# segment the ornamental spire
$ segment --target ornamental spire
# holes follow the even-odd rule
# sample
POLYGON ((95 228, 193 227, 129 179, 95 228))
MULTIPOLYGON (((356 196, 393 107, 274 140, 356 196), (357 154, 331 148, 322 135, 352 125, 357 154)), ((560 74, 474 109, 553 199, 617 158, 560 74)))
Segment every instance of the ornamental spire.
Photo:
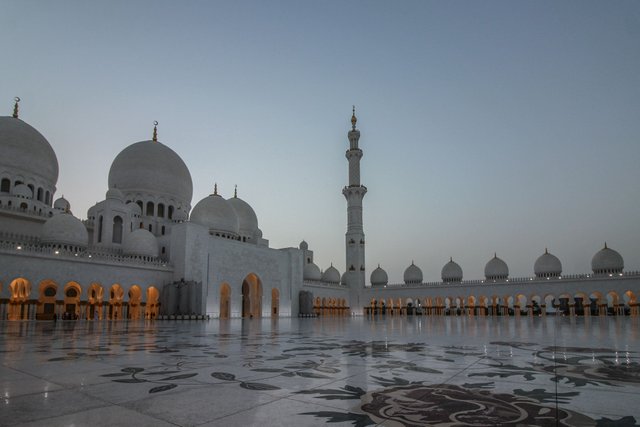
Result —
POLYGON ((217 183, 218 182, 214 183, 214 194, 212 195, 216 196, 218 195, 217 188, 217 183))
POLYGON ((19 107, 18 104, 19 103, 21 99, 19 99, 21 98, 16 96, 14 99, 14 105, 13 114, 13 118, 18 118, 19 107))
POLYGON ((237 185, 235 185, 234 192, 234 198, 237 198, 237 185))
POLYGON ((157 136, 157 129, 158 121, 154 121, 153 137, 152 138, 153 141, 156 142, 158 141, 157 136))
POLYGON ((355 115, 355 105, 353 105, 352 112, 351 122, 352 124, 352 130, 356 131, 356 127, 357 119, 355 115))

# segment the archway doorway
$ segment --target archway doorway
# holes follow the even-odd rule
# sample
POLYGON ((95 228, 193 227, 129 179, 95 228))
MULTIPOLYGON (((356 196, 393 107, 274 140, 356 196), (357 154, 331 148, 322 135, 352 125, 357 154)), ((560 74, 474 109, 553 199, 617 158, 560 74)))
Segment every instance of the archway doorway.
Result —
POLYGON ((279 315, 279 290, 275 288, 273 288, 271 294, 271 316, 274 317, 278 317, 279 315))
POLYGON ((92 283, 89 288, 88 293, 88 297, 87 301, 88 305, 87 312, 87 319, 101 320, 103 317, 102 309, 102 305, 104 294, 104 289, 100 284, 96 283, 92 283))
POLYGON ((56 314, 56 298, 58 286, 53 280, 45 280, 40 283, 39 288, 38 311, 36 314, 36 319, 41 320, 52 320, 56 314))
POLYGON ((128 299, 129 297, 128 305, 128 309, 127 318, 132 320, 136 320, 140 319, 141 315, 142 291, 138 285, 132 285, 128 293, 128 299))
POLYGON ((242 288, 242 317, 256 318, 262 316, 262 284, 258 276, 251 272, 243 281, 242 288))
POLYGON ((122 318, 122 307, 124 295, 124 289, 118 284, 113 284, 110 290, 109 308, 108 315, 108 319, 113 320, 122 318))
POLYGON ((154 286, 150 286, 147 290, 147 298, 145 314, 145 318, 149 319, 153 319, 157 318, 159 311, 159 292, 154 286))
POLYGON ((9 286, 10 294, 8 320, 17 320, 28 319, 28 308, 27 301, 31 292, 31 284, 27 279, 21 278, 17 278, 11 282, 9 286))
MULTIPOLYGON (((230 319, 230 307, 231 289, 228 283, 222 283, 220 290, 220 316, 219 314, 220 319, 230 319)), ((243 300, 244 303, 244 297, 243 300)))
POLYGON ((80 302, 81 288, 79 284, 75 282, 70 282, 65 285, 64 292, 64 308, 63 319, 73 320, 77 320, 79 318, 80 310, 80 302))

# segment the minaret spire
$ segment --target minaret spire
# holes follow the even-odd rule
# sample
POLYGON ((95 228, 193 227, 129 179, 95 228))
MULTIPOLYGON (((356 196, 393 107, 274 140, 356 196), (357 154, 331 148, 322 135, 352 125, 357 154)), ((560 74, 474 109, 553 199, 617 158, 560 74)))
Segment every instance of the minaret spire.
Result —
POLYGON ((352 129, 348 132, 349 148, 345 154, 348 161, 348 185, 343 188, 342 192, 347 202, 347 231, 345 236, 347 283, 350 289, 349 296, 349 304, 353 310, 358 310, 361 306, 359 299, 361 291, 365 288, 365 237, 363 227, 363 208, 362 201, 368 189, 360 181, 360 161, 364 153, 359 147, 360 132, 356 127, 355 104, 352 109, 351 123, 352 129))
POLYGON ((19 99, 21 98, 16 96, 14 99, 14 105, 13 114, 13 118, 17 118, 20 116, 18 115, 19 109, 19 105, 18 105, 21 99, 19 99))
POLYGON ((158 141, 157 135, 157 131, 158 121, 154 121, 153 137, 152 138, 153 141, 156 142, 158 141))

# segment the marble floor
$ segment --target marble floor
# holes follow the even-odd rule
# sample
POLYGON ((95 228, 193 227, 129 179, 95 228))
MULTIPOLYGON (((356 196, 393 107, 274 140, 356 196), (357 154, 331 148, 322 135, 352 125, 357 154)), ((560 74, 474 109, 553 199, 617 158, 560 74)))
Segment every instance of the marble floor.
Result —
POLYGON ((489 425, 550 426, 640 426, 640 320, 628 317, 588 318, 549 317, 543 318, 388 317, 384 318, 278 319, 130 322, 0 322, 0 426, 311 426, 328 424, 338 426, 485 426, 489 425))

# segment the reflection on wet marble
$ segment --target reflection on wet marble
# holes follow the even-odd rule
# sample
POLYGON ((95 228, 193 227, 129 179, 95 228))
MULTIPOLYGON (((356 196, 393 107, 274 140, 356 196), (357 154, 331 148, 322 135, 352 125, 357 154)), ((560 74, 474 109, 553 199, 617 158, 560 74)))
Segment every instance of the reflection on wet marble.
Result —
POLYGON ((639 319, 630 317, 558 318, 389 317, 385 318, 270 319, 132 322, 0 322, 0 391, 2 395, 0 425, 57 426, 83 425, 102 426, 124 425, 151 426, 313 425, 360 426, 484 425, 637 426, 640 419, 639 319))

